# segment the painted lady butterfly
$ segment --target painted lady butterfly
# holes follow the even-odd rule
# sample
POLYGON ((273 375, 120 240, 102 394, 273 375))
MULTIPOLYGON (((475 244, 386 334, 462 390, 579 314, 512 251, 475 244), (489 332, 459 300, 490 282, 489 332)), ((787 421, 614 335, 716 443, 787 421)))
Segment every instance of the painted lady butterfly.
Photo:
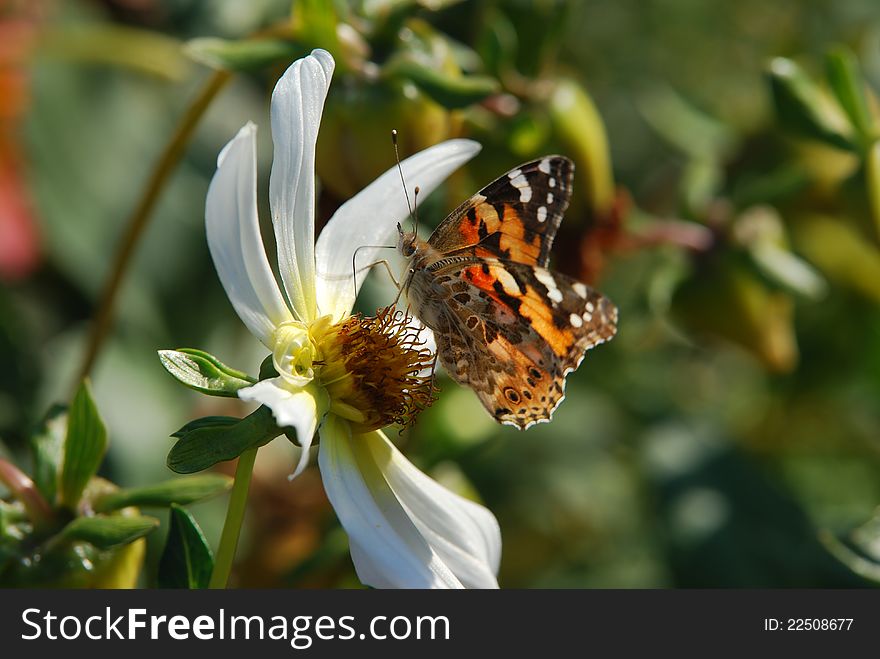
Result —
POLYGON ((408 270, 402 285, 416 316, 435 332, 439 360, 455 381, 472 388, 496 421, 523 429, 548 420, 564 397, 565 376, 580 365, 586 350, 612 338, 616 334, 617 309, 608 299, 581 282, 547 269, 552 242, 570 200, 574 164, 563 156, 547 156, 522 165, 495 180, 452 212, 425 241, 399 227, 398 249, 408 260, 408 270))

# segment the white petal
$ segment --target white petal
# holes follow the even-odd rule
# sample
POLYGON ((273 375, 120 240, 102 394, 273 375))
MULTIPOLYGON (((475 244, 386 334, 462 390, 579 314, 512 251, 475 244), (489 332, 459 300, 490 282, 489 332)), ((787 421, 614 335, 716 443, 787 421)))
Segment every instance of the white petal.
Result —
POLYGON ((330 414, 320 430, 319 464, 326 492, 350 540, 353 561, 359 577, 364 584, 379 588, 461 588, 462 584, 429 546, 395 496, 370 454, 359 441, 360 437, 352 439, 348 423, 330 414))
MULTIPOLYGON (((405 220, 408 215, 407 205, 396 166, 391 168, 340 207, 329 221, 319 237, 315 250, 317 269, 317 290, 320 313, 339 317, 351 310, 356 294, 368 272, 364 267, 382 258, 382 249, 362 247, 373 245, 392 245, 397 243, 397 223, 405 220), (356 287, 352 283, 352 258, 357 247, 357 272, 356 287)), ((401 162, 407 186, 420 186, 420 199, 426 197, 456 169, 476 155, 482 147, 472 140, 453 139, 426 149, 401 162)))
POLYGON ((448 490, 419 470, 379 431, 357 437, 353 440, 368 450, 384 475, 385 479, 413 522, 434 551, 466 588, 497 588, 497 575, 501 552, 501 539, 499 526, 493 514, 487 509, 448 490))
POLYGON ((236 311, 249 330, 271 349, 272 334, 276 326, 292 318, 268 263, 259 228, 256 197, 256 126, 248 122, 219 154, 217 169, 209 187, 206 203, 206 230, 209 249, 222 284, 236 311))
POLYGON ((270 177, 270 202, 277 247, 280 273, 289 299, 300 320, 310 321, 315 318, 316 309, 314 285, 315 147, 323 108, 334 68, 333 58, 324 50, 314 50, 311 55, 294 62, 278 82, 273 92, 271 104, 271 122, 274 147, 274 159, 270 177))
POLYGON ((238 391, 239 398, 243 400, 257 402, 268 407, 272 412, 278 426, 282 428, 291 427, 295 429, 297 440, 301 448, 300 460, 290 478, 294 478, 302 472, 308 462, 309 450, 315 433, 329 406, 329 402, 325 391, 316 385, 312 384, 297 390, 290 390, 280 377, 261 381, 252 386, 238 391))

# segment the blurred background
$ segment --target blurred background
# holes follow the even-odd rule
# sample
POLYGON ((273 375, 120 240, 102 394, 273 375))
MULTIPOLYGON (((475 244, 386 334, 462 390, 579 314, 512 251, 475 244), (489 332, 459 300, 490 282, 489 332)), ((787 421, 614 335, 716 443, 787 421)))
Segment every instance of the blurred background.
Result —
MULTIPOLYGON (((241 403, 186 391, 164 371, 155 352, 161 348, 199 347, 254 375, 265 352, 235 315, 213 270, 204 238, 204 199, 219 150, 248 119, 260 126, 260 200, 265 221, 271 150, 268 113, 271 86, 292 60, 319 45, 339 62, 319 137, 320 219, 394 162, 389 133, 399 130, 403 156, 449 137, 468 136, 484 144, 484 152, 421 205, 420 216, 431 227, 480 186, 527 159, 557 151, 576 161, 575 196, 554 249, 553 267, 597 286, 620 307, 619 336, 587 354, 552 422, 521 432, 494 424, 472 393, 443 377, 438 402, 395 439, 412 461, 439 481, 486 504, 499 518, 504 542, 500 578, 502 587, 847 587, 872 585, 880 576, 880 271, 880 122, 873 90, 880 89, 880 13, 874 0, 744 0, 734 3, 657 0, 617 2, 381 0, 348 3, 214 0, 4 0, 0 6, 0 455, 28 469, 30 433, 52 403, 69 401, 88 351, 89 329, 133 215, 165 149, 188 116, 197 121, 132 253, 115 301, 113 325, 91 369, 95 399, 109 429, 110 449, 100 474, 121 486, 145 485, 172 476, 165 464, 171 433, 198 415, 249 413, 241 403), (193 109, 213 86, 203 113, 193 109)), ((326 499, 316 467, 288 484, 295 452, 283 436, 260 450, 233 581, 239 587, 357 587, 345 537, 326 499)), ((226 497, 189 507, 213 547, 219 537, 226 497)), ((367 314, 391 301, 395 293, 376 271, 358 302, 367 314)), ((153 585, 165 527, 150 535, 140 584, 153 585)))

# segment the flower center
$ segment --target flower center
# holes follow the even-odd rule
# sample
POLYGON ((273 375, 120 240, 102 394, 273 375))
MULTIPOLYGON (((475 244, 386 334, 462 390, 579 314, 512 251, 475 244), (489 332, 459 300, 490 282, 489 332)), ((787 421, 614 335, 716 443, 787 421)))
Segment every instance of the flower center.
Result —
POLYGON ((419 412, 434 401, 433 369, 435 357, 419 338, 417 331, 409 325, 410 317, 389 307, 378 311, 375 317, 352 316, 341 323, 331 326, 320 343, 324 362, 318 378, 330 394, 331 411, 351 421, 354 432, 366 432, 393 424, 410 425, 419 412))
POLYGON ((378 311, 375 317, 354 316, 334 325, 331 316, 325 316, 309 324, 292 321, 277 327, 274 337, 273 364, 280 377, 293 388, 301 388, 314 381, 325 388, 330 398, 330 411, 348 420, 356 432, 367 432, 392 424, 409 425, 421 410, 429 406, 434 400, 433 370, 435 357, 419 338, 416 330, 409 325, 410 317, 389 307, 378 311))

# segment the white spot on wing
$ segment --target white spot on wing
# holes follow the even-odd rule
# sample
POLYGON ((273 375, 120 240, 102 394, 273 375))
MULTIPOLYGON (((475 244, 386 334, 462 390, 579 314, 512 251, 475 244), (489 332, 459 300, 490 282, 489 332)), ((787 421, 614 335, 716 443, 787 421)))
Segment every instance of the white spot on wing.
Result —
POLYGON ((563 298, 562 294, 557 285, 552 275, 546 270, 537 269, 534 271, 536 278, 548 289, 548 297, 553 303, 557 304, 561 302, 563 298))
POLYGON ((522 174, 521 170, 517 169, 507 175, 509 176, 511 185, 520 190, 520 201, 526 203, 531 200, 532 194, 531 187, 525 175, 522 174))
POLYGON ((552 192, 548 192, 547 197, 547 202, 548 204, 552 204, 554 199, 554 196, 552 192))
POLYGON ((547 215, 547 211, 546 207, 542 206, 537 209, 537 217, 538 221, 542 223, 546 221, 547 215))
POLYGON ((549 187, 554 188, 555 188, 556 184, 556 179, 555 177, 551 177, 549 180, 549 187))
POLYGON ((577 282, 572 285, 572 288, 577 295, 585 299, 587 295, 587 287, 583 283, 577 282))
POLYGON ((574 327, 579 328, 583 325, 583 321, 581 317, 574 313, 570 314, 570 322, 574 327))
POLYGON ((550 160, 546 158, 541 160, 538 166, 538 170, 546 174, 550 174, 550 160))
POLYGON ((505 292, 511 295, 519 295, 519 288, 515 279, 508 271, 501 268, 494 268, 493 273, 496 278, 501 284, 505 292))

